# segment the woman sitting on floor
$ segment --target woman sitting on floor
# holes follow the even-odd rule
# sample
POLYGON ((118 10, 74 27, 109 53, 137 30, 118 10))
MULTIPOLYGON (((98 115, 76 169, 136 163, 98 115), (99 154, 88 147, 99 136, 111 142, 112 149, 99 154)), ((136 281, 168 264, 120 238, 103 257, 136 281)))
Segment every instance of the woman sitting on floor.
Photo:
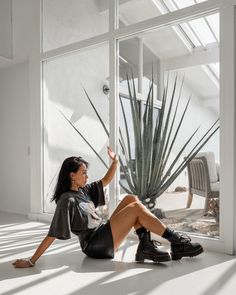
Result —
POLYGON ((18 259, 13 263, 14 267, 19 268, 32 267, 49 246, 52 244, 55 239, 71 239, 71 232, 78 236, 82 251, 88 256, 94 258, 113 258, 115 252, 126 237, 131 229, 134 227, 139 238, 139 243, 136 254, 135 261, 142 262, 147 259, 157 262, 162 262, 181 259, 183 257, 189 257, 196 256, 203 252, 202 246, 198 243, 192 243, 188 236, 183 236, 168 228, 142 204, 136 196, 132 195, 125 196, 113 213, 107 222, 103 222, 95 210, 97 206, 104 205, 105 201, 103 187, 107 186, 112 180, 116 170, 118 159, 115 153, 108 147, 108 154, 112 161, 112 163, 105 176, 99 181, 87 184, 88 177, 87 172, 88 168, 88 164, 82 157, 70 157, 64 160, 59 173, 58 179, 53 198, 57 205, 51 225, 48 233, 35 252, 30 259, 18 259), (150 239, 150 231, 168 240, 171 244, 171 255, 166 251, 159 250, 150 239))

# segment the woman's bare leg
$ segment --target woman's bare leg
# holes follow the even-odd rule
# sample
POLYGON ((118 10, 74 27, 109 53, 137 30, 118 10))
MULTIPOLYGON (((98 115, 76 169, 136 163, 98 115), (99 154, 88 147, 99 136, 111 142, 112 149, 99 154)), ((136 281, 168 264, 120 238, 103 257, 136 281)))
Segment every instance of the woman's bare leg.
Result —
POLYGON ((162 236, 165 231, 166 227, 162 222, 145 207, 142 203, 138 201, 134 201, 116 212, 116 214, 113 214, 110 219, 110 223, 113 237, 114 245, 114 249, 116 250, 128 234, 132 227, 138 224, 144 227, 148 230, 161 236, 162 236))
MULTIPOLYGON (((126 195, 121 201, 117 207, 112 214, 110 218, 114 217, 117 213, 128 205, 134 202, 139 202, 139 200, 137 196, 135 195, 126 195)), ((138 222, 132 226, 136 229, 140 228, 141 227, 143 226, 138 222)))
POLYGON ((114 211, 111 216, 111 217, 115 215, 122 209, 131 203, 136 202, 140 201, 139 200, 137 196, 135 195, 126 195, 120 202, 119 204, 114 211))

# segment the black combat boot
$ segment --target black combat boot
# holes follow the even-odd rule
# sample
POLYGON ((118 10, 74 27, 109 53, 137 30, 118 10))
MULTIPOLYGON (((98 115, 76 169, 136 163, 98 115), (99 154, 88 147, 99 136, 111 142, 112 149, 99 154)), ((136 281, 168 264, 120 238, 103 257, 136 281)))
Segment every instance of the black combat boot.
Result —
POLYGON ((163 235, 162 237, 167 239, 171 244, 171 252, 172 260, 178 260, 182 258, 183 257, 191 257, 196 256, 202 253, 203 252, 203 248, 202 247, 199 243, 195 243, 191 242, 191 238, 190 237, 186 235, 182 235, 168 228, 166 228, 166 230, 163 235))
POLYGON ((150 240, 150 232, 145 229, 143 227, 135 231, 139 237, 139 241, 140 241, 137 249, 136 256, 135 258, 136 262, 143 263, 145 259, 151 260, 155 262, 161 262, 170 261, 171 259, 170 254, 167 252, 159 250, 155 244, 154 245, 155 241, 150 240))

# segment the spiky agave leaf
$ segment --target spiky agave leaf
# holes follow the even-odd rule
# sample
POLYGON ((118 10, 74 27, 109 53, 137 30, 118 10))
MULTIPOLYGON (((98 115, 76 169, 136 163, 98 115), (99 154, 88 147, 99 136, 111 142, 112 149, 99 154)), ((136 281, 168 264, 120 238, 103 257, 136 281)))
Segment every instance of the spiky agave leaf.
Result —
POLYGON ((93 109, 99 120, 102 125, 102 126, 108 137, 109 137, 109 133, 108 129, 107 129, 105 124, 102 119, 95 107, 87 92, 83 86, 84 93, 85 91, 86 96, 89 101, 89 102, 93 109))
MULTIPOLYGON (((127 189, 124 190, 129 193, 133 192, 131 193, 136 194, 137 194, 137 193, 136 189, 131 180, 128 172, 126 168, 127 166, 124 165, 122 160, 123 159, 119 158, 120 163, 122 171, 123 171, 125 178, 128 184, 131 191, 130 191, 127 189)), ((122 188, 126 188, 123 186, 122 185, 121 180, 120 182, 120 186, 121 184, 122 188)))
POLYGON ((162 181, 153 193, 151 197, 155 196, 154 200, 155 199, 161 195, 180 174, 185 168, 189 162, 193 159, 202 148, 209 140, 218 130, 221 127, 217 126, 213 126, 219 121, 217 120, 209 129, 202 138, 197 144, 179 165, 167 180, 166 176, 165 179, 167 181, 162 181), (215 128, 212 132, 213 127, 216 127, 215 128), (204 139, 206 136, 206 138, 203 142, 203 137, 204 139), (209 133, 210 133, 208 136, 206 135, 209 133))
POLYGON ((154 134, 152 145, 153 145, 152 170, 151 180, 150 181, 149 186, 153 184, 155 179, 158 174, 159 176, 159 171, 161 168, 162 163, 160 162, 163 140, 162 136, 164 121, 164 117, 166 109, 166 105, 167 95, 169 82, 167 79, 167 85, 165 89, 164 90, 163 96, 162 105, 159 115, 156 119, 155 125, 154 134))
MULTIPOLYGON (((171 97, 170 103, 167 110, 167 114, 163 121, 164 123, 161 129, 163 129, 163 133, 162 131, 161 136, 160 152, 158 160, 161 165, 156 166, 158 167, 158 169, 157 174, 155 178, 154 183, 158 180, 160 180, 162 174, 164 163, 164 152, 166 141, 168 137, 168 129, 170 122, 170 118, 174 100, 177 82, 177 75, 176 75, 174 84, 171 97)), ((156 139, 159 140, 158 136, 156 139)))
MULTIPOLYGON (((142 181, 141 188, 141 197, 146 193, 151 174, 151 170, 152 152, 153 130, 153 113, 154 109, 153 104, 154 97, 153 96, 153 87, 150 87, 150 88, 147 99, 143 117, 142 139, 142 152, 145 157, 142 157, 143 176, 141 180, 142 181)), ((153 80, 151 81, 152 85, 153 85, 153 80)))
MULTIPOLYGON (((173 147, 177 136, 183 121, 185 115, 189 105, 190 99, 189 99, 182 114, 180 121, 178 125, 175 133, 169 148, 167 155, 165 154, 165 150, 162 156, 162 162, 161 160, 162 165, 161 165, 155 178, 152 184, 152 190, 159 185, 160 182, 163 178, 163 174, 169 158, 169 156, 172 150, 172 146, 173 147)), ((186 147, 190 142, 194 136, 198 129, 197 127, 197 130, 193 132, 192 136, 190 136, 189 140, 185 143, 184 147, 186 147)), ((178 156, 172 164, 176 164, 175 163, 182 154, 182 153, 184 150, 185 149, 181 150, 181 151, 178 156)), ((172 126, 168 132, 169 132, 168 139, 168 141, 172 132, 173 126, 172 126)), ((165 174, 170 175, 168 174, 172 171, 168 169, 167 173, 165 174)), ((164 143, 168 146, 168 142, 164 143)), ((166 151, 167 149, 168 148, 166 146, 166 151)), ((174 116, 173 121, 175 118, 174 116)))
MULTIPOLYGON (((125 115, 124 105, 123 104, 122 100, 121 95, 119 95, 119 99, 121 107, 121 108, 123 115, 125 127, 126 134, 126 138, 128 145, 127 143, 128 153, 129 160, 131 160, 131 152, 130 137, 128 126, 127 119, 125 115)), ((123 133, 121 132, 120 132, 121 134, 123 133)))
MULTIPOLYGON (((124 145, 124 152, 125 162, 127 166, 127 173, 126 178, 129 183, 132 183, 132 186, 135 187, 136 187, 136 178, 133 170, 132 167, 131 161, 130 161, 128 156, 127 153, 125 144, 122 133, 120 133, 120 142, 121 140, 123 147, 124 145)), ((119 157, 121 164, 123 163, 122 159, 123 158, 119 157)), ((123 173, 124 171, 124 170, 122 166, 121 166, 123 173)))
POLYGON ((170 139, 171 138, 173 129, 176 122, 176 118, 182 91, 184 79, 183 77, 180 89, 179 94, 176 105, 171 125, 169 130, 167 139, 165 145, 163 154, 164 162, 162 167, 161 174, 162 174, 165 169, 166 165, 175 142, 179 130, 181 126, 185 115, 190 101, 191 97, 189 99, 187 103, 184 111, 182 115, 178 125, 176 129, 176 131, 170 144, 170 139))
POLYGON ((74 124, 66 117, 62 111, 58 109, 58 110, 61 114, 66 120, 73 128, 80 136, 93 151, 104 165, 107 169, 108 167, 108 166, 105 162, 93 147, 80 131, 76 128, 74 124))
POLYGON ((125 132, 127 144, 127 149, 126 147, 123 135, 120 128, 119 127, 120 133, 120 142, 121 140, 123 147, 124 145, 124 151, 123 153, 125 157, 125 161, 128 168, 128 173, 133 182, 135 187, 137 187, 136 178, 133 168, 132 163, 131 149, 130 138, 130 134, 128 126, 127 119, 125 113, 124 107, 121 96, 119 94, 120 103, 125 125, 125 132), (127 150, 128 148, 128 152, 127 150))
POLYGON ((129 94, 129 98, 128 96, 130 103, 132 116, 132 120, 133 124, 132 125, 134 134, 135 150, 135 159, 139 159, 139 161, 135 161, 135 174, 137 179, 136 183, 137 183, 136 191, 138 192, 138 195, 140 195, 140 185, 139 180, 141 179, 142 175, 142 166, 140 162, 142 158, 142 149, 141 128, 141 123, 139 113, 139 109, 137 100, 136 95, 134 82, 133 85, 133 94, 132 92, 130 83, 128 79, 127 80, 129 94))
MULTIPOLYGON (((219 126, 215 126, 218 122, 220 120, 216 120, 212 126, 208 129, 202 137, 195 145, 185 158, 187 158, 187 159, 192 156, 192 154, 196 155, 200 150, 208 141, 212 136, 219 128, 219 126), (212 128, 214 130, 211 132, 212 128), (205 140, 203 139, 206 138, 205 140)), ((198 131, 200 127, 198 127, 195 131, 185 143, 182 147, 180 151, 177 155, 174 160, 171 164, 168 170, 162 179, 160 183, 160 185, 162 184, 171 172, 171 171, 187 146, 195 135, 197 131, 198 131)), ((182 163, 187 161, 183 159, 182 163)), ((189 162, 188 160, 187 163, 189 162)))
MULTIPOLYGON (((102 118, 98 112, 89 95, 85 88, 82 86, 83 89, 89 102, 95 113, 104 130, 108 137, 108 139, 110 135, 108 130, 102 118)), ((119 128, 119 132, 120 136, 119 141, 121 148, 121 150, 124 154, 125 152, 125 144, 124 146, 121 139, 122 135, 120 127, 119 128)), ((90 144, 89 144, 90 146, 92 145, 90 144)), ((129 144, 128 147, 130 146, 129 144)))

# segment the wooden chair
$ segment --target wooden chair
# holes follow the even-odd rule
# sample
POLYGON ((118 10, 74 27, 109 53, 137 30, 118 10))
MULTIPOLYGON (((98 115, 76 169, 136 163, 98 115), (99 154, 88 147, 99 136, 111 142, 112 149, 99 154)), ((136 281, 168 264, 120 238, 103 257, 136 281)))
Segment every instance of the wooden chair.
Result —
POLYGON ((187 166, 189 185, 189 191, 187 204, 187 208, 190 208, 191 204, 192 204, 193 194, 197 194, 198 195, 206 198, 205 203, 204 213, 207 213, 209 209, 209 203, 212 198, 219 198, 219 171, 217 171, 217 166, 215 162, 214 152, 207 152, 198 154, 195 158, 191 160, 187 166))

